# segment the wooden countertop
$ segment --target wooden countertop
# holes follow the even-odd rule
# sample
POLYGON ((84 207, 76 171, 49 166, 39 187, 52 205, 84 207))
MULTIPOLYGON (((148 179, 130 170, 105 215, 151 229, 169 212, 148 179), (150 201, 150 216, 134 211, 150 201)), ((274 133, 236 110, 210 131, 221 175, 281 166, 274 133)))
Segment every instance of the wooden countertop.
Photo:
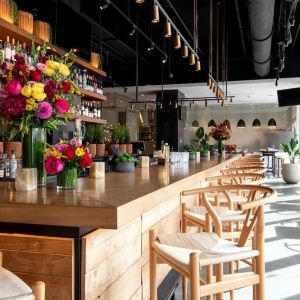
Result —
POLYGON ((20 192, 14 190, 14 182, 0 182, 0 222, 81 227, 106 228, 116 229, 128 223, 175 195, 222 168, 238 157, 232 156, 225 159, 218 157, 209 160, 205 158, 200 161, 183 164, 163 166, 159 165, 148 168, 138 168, 132 173, 107 173, 105 178, 98 179, 84 178, 78 179, 78 185, 76 190, 56 190, 56 183, 48 183, 47 188, 40 188, 34 191, 20 192))

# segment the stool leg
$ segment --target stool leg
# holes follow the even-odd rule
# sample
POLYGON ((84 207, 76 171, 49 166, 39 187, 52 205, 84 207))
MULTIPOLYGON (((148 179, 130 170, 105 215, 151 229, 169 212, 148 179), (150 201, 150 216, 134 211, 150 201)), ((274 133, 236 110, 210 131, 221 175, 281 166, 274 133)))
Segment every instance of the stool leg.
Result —
POLYGON ((199 268, 199 254, 195 253, 191 253, 190 256, 190 272, 191 276, 190 281, 191 288, 190 286, 191 292, 191 300, 199 300, 200 298, 200 287, 199 268))
POLYGON ((187 223, 186 219, 184 215, 184 211, 186 210, 186 203, 182 203, 181 206, 181 231, 182 233, 186 233, 187 231, 187 223))
POLYGON ((187 293, 187 284, 188 282, 186 277, 184 276, 182 276, 182 286, 183 300, 188 300, 187 293))
POLYGON ((152 243, 154 242, 156 238, 156 234, 154 230, 150 230, 149 233, 149 256, 150 272, 150 300, 157 300, 157 257, 154 252, 152 247, 152 243))
MULTIPOLYGON (((207 284, 211 284, 212 282, 213 269, 212 265, 208 265, 206 268, 206 280, 207 284)), ((212 295, 208 295, 210 296, 207 296, 207 300, 213 300, 213 296, 212 295)))
POLYGON ((38 281, 34 283, 32 287, 33 292, 35 296, 35 300, 45 300, 45 283, 41 281, 38 281))

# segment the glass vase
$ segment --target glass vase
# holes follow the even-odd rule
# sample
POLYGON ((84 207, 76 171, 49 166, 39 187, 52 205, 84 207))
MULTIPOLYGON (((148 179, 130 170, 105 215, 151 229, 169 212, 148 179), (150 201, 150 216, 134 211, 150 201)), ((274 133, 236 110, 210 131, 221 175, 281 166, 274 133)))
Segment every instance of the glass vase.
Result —
POLYGON ((218 154, 220 154, 221 156, 223 149, 223 144, 221 140, 220 141, 219 140, 217 144, 218 148, 218 154))
POLYGON ((30 128, 28 134, 25 134, 23 138, 22 149, 22 168, 37 168, 37 182, 38 186, 45 186, 47 181, 47 175, 44 169, 44 165, 43 161, 44 157, 44 151, 46 147, 46 141, 47 137, 46 128, 34 127, 30 128))
POLYGON ((57 175, 57 189, 75 189, 77 184, 77 168, 67 168, 58 174, 57 175))

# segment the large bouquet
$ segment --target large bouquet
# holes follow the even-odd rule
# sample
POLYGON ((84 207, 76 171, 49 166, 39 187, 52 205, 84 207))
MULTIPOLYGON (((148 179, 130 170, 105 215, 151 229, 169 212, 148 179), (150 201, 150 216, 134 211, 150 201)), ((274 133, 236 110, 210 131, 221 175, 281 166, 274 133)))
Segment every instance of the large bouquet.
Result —
POLYGON ((208 134, 211 136, 217 141, 227 140, 230 139, 231 132, 231 128, 230 124, 224 122, 219 124, 218 124, 214 127, 211 128, 211 132, 208 134))
POLYGON ((75 139, 73 139, 68 142, 61 140, 57 144, 46 149, 45 154, 44 168, 48 174, 53 175, 58 174, 64 170, 73 168, 80 169, 84 169, 92 165, 93 162, 89 154, 87 149, 79 142, 75 139))
POLYGON ((69 65, 67 62, 69 54, 64 55, 62 58, 54 60, 47 58, 46 54, 48 49, 46 45, 36 47, 33 46, 32 52, 33 62, 31 65, 26 64, 23 56, 19 54, 15 54, 15 63, 3 62, 0 66, 0 76, 2 83, 4 83, 4 89, 0 90, 0 117, 10 121, 16 126, 13 134, 20 132, 27 135, 30 127, 42 127, 47 129, 48 131, 57 129, 57 125, 62 125, 74 117, 73 109, 72 96, 73 92, 80 93, 78 89, 70 79, 70 74, 69 65))

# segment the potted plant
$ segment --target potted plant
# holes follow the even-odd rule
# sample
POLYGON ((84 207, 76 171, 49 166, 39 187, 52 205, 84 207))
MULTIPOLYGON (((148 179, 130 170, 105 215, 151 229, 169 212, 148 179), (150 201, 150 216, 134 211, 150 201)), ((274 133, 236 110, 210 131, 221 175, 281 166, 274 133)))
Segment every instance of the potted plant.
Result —
POLYGON ((120 172, 133 172, 135 169, 134 163, 134 159, 132 155, 128 153, 123 153, 123 155, 115 158, 114 160, 115 166, 115 171, 120 172))
POLYGON ((109 155, 114 155, 114 152, 112 151, 112 147, 117 148, 119 148, 119 141, 118 139, 119 135, 118 133, 119 129, 119 125, 114 125, 111 129, 111 143, 109 145, 109 155))
POLYGON ((131 143, 130 144, 131 138, 131 136, 129 128, 126 126, 125 125, 125 130, 124 135, 125 135, 126 151, 127 153, 132 154, 133 151, 133 147, 131 143))
POLYGON ((120 147, 121 151, 125 153, 127 151, 126 148, 127 148, 126 145, 126 126, 124 125, 118 125, 118 130, 117 132, 119 144, 119 149, 120 147))
POLYGON ((217 149, 217 145, 215 144, 210 144, 209 147, 209 151, 211 156, 212 156, 216 155, 217 149))
POLYGON ((197 150, 195 146, 195 144, 190 144, 192 145, 186 145, 184 146, 184 150, 185 152, 189 152, 189 160, 196 160, 196 154, 197 150))
POLYGON ((94 157, 96 156, 96 151, 95 134, 95 124, 91 123, 88 123, 86 127, 85 138, 85 139, 87 143, 87 147, 89 150, 89 152, 93 158, 94 157))
POLYGON ((206 133, 200 142, 200 153, 201 157, 206 157, 208 156, 210 151, 210 146, 209 144, 210 136, 207 134, 206 133))
POLYGON ((293 136, 290 140, 288 144, 281 143, 280 148, 286 153, 288 153, 289 157, 290 163, 283 163, 282 166, 282 177, 285 182, 290 183, 298 183, 300 180, 300 164, 295 162, 296 157, 300 155, 300 149, 299 142, 297 137, 295 127, 293 130, 293 136))
POLYGON ((106 155, 105 154, 105 150, 104 135, 104 129, 102 125, 101 124, 97 124, 95 125, 94 134, 94 138, 96 145, 96 155, 97 157, 106 155))

